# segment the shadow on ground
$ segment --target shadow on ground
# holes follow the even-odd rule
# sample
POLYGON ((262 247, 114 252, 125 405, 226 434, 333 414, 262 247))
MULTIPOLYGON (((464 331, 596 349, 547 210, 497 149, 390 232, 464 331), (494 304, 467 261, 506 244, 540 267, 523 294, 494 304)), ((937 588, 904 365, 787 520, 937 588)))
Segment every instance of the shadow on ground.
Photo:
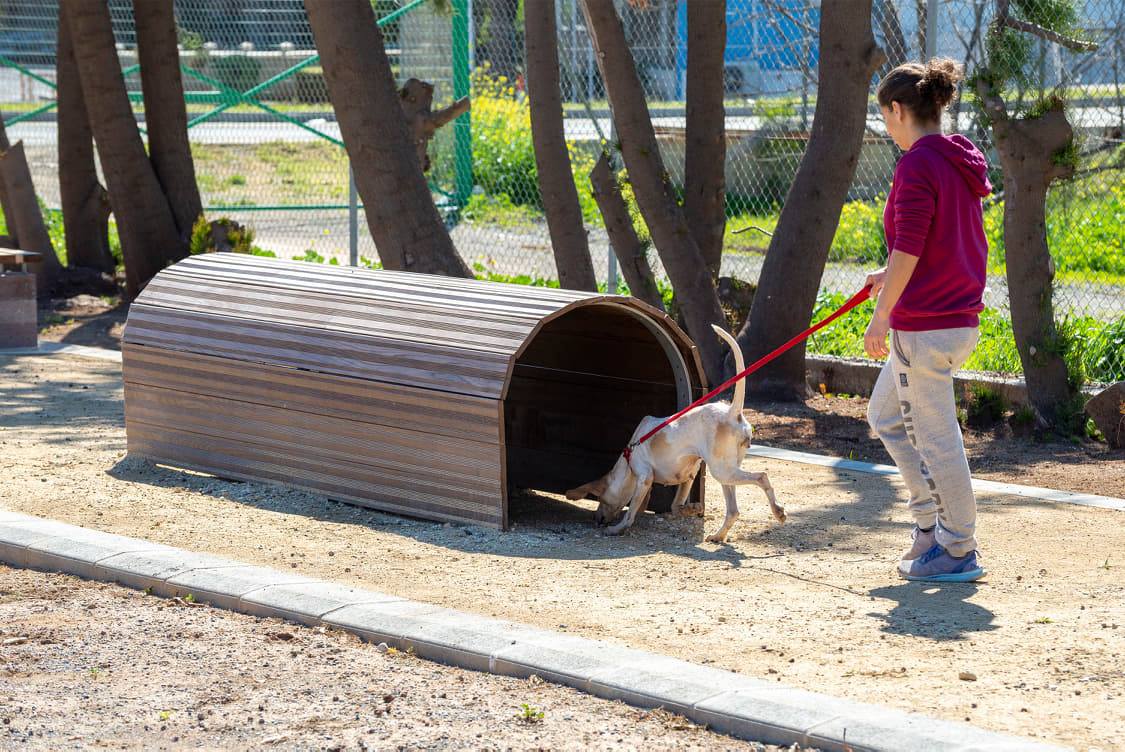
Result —
POLYGON ((895 605, 885 613, 874 611, 867 616, 885 621, 881 631, 894 634, 923 637, 941 641, 959 640, 973 634, 997 629, 994 612, 968 600, 981 588, 975 583, 934 584, 905 582, 901 584, 872 589, 868 592, 873 597, 894 601, 895 605))

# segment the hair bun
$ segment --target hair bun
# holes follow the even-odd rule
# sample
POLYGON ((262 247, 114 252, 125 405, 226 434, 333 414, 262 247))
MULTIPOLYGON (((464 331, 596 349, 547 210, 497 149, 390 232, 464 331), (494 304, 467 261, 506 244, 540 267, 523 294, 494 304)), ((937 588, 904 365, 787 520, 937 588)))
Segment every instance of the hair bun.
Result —
POLYGON ((923 74, 918 83, 919 94, 925 99, 935 102, 939 109, 945 107, 955 97, 957 85, 963 78, 962 66, 950 58, 933 58, 925 64, 923 74))

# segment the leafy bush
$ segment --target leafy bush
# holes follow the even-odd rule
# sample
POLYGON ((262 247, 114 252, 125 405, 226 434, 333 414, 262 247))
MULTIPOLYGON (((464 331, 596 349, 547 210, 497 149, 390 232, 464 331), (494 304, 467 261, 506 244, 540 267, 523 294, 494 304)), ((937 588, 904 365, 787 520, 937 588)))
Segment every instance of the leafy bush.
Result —
POLYGON ((491 78, 486 67, 473 72, 473 127, 472 131, 473 173, 476 181, 489 196, 506 195, 512 204, 542 207, 538 186, 538 176, 530 125, 530 109, 525 97, 519 96, 503 77, 491 78))
POLYGON ((852 201, 844 204, 830 251, 829 260, 838 261, 858 260, 863 261, 882 261, 886 259, 887 253, 883 222, 884 198, 871 201, 852 201))
POLYGON ((256 59, 247 55, 238 54, 228 56, 216 57, 213 64, 215 78, 225 86, 243 93, 258 84, 260 80, 261 66, 260 62, 256 59))
POLYGON ((964 365, 963 369, 1010 374, 1022 374, 1022 366, 1015 344, 1011 320, 995 309, 987 308, 980 315, 980 338, 976 347, 964 365))
POLYGON ((252 229, 244 227, 231 219, 225 217, 209 222, 202 213, 193 226, 189 246, 189 253, 192 255, 225 251, 270 257, 277 257, 274 253, 253 245, 254 233, 252 229), (219 243, 214 236, 216 226, 225 230, 225 243, 219 243))
POLYGON ((486 222, 492 225, 509 228, 529 226, 542 219, 542 213, 536 209, 525 204, 514 204, 508 194, 490 195, 482 192, 471 196, 462 211, 462 217, 468 221, 486 222))
MULTIPOLYGON (((1085 275, 1097 273, 1125 276, 1125 182, 1087 179, 1062 183, 1052 188, 1047 197, 1047 241, 1058 272, 1085 275)), ((1003 272, 1006 255, 1003 233, 1003 201, 991 205, 985 210, 984 221, 989 247, 989 269, 995 273, 1003 272)))
MULTIPOLYGON (((1107 323, 1085 316, 1068 318, 1059 323, 1059 341, 1057 346, 1066 361, 1072 382, 1076 383, 1125 381, 1125 315, 1107 323)), ((1022 375, 1022 364, 1015 344, 1011 320, 996 309, 986 308, 980 315, 980 338, 974 351, 962 367, 967 370, 1022 375)), ((864 357, 863 336, 874 309, 874 302, 868 301, 812 337, 808 345, 808 353, 848 357, 864 357)), ((821 293, 818 297, 812 321, 818 321, 838 308, 847 299, 843 293, 821 293)))
POLYGON ((972 385, 966 401, 966 421, 967 425, 979 428, 986 428, 1001 420, 1007 411, 1007 405, 1002 394, 990 387, 982 385, 972 385))
MULTIPOLYGON (((530 107, 525 95, 519 92, 503 77, 490 77, 488 67, 484 66, 473 73, 472 149, 474 179, 492 201, 506 195, 507 200, 490 206, 478 200, 475 206, 475 219, 483 221, 490 216, 488 209, 498 209, 502 217, 507 206, 526 206, 535 209, 542 219, 542 205, 530 123, 530 107)), ((577 190, 584 221, 600 226, 601 221, 588 176, 596 161, 592 155, 579 149, 573 142, 568 142, 572 174, 577 190)))

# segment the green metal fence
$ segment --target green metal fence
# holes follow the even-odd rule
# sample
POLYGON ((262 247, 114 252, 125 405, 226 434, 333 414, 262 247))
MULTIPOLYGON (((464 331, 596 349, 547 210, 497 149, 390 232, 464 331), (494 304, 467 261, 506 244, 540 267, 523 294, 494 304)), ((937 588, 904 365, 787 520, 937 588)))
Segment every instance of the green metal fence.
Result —
MULTIPOLYGON (((254 229, 258 245, 284 258, 369 261, 378 259, 354 192, 301 0, 176 0, 191 139, 203 201, 211 216, 226 215, 254 229)), ((522 28, 518 0, 373 0, 399 82, 413 76, 435 84, 435 108, 469 94, 473 110, 439 132, 431 143, 430 184, 459 251, 483 276, 551 279, 556 275, 538 191, 523 70, 522 28)), ((1046 227, 1057 264, 1056 311, 1106 353, 1094 377, 1102 379, 1125 376, 1125 147, 1121 134, 1125 116, 1125 0, 1074 0, 1073 32, 1099 43, 1095 51, 1080 54, 1037 39, 1025 46, 1026 79, 1011 94, 1024 103, 1054 91, 1069 99, 1082 159, 1078 178, 1051 188, 1046 227)), ((818 0, 728 0, 726 92, 728 227, 722 273, 754 282, 768 241, 760 232, 733 232, 752 225, 771 229, 802 155, 816 99, 818 0)), ((0 19, 0 106, 12 140, 24 139, 39 193, 49 206, 58 206, 53 114, 54 57, 57 5, 53 0, 6 0, 0 19)), ((615 288, 609 245, 586 178, 599 151, 612 146, 612 122, 577 0, 556 0, 566 132, 597 273, 615 288)), ((668 168, 676 185, 683 178, 685 14, 683 0, 618 3, 668 168)), ((897 157, 873 102, 857 173, 823 280, 824 305, 852 290, 885 256, 880 213, 897 157)), ((985 55, 993 0, 889 0, 875 2, 875 37, 893 61, 948 54, 975 72, 985 55)), ((986 203, 985 216, 991 247, 985 356, 976 365, 1012 372, 1019 368, 1010 336, 1001 226, 1002 194, 986 203)), ((143 111, 128 0, 111 0, 123 69, 141 119, 143 111)), ((989 130, 969 96, 956 104, 947 124, 978 141, 997 165, 989 130)), ((839 329, 839 336, 817 338, 813 350, 858 355, 861 333, 839 329)), ((1035 13, 1036 1, 1013 4, 1035 13)))

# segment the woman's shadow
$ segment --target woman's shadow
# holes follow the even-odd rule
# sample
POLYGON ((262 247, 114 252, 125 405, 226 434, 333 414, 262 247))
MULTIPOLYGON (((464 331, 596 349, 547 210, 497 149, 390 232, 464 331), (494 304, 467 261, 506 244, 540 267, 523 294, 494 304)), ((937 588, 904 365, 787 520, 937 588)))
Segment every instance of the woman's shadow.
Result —
POLYGON ((980 589, 975 583, 915 583, 911 582, 869 590, 871 596, 895 601, 895 605, 888 613, 872 613, 868 615, 885 621, 882 631, 895 634, 925 637, 941 641, 963 639, 967 634, 997 629, 994 612, 967 600, 980 589))

